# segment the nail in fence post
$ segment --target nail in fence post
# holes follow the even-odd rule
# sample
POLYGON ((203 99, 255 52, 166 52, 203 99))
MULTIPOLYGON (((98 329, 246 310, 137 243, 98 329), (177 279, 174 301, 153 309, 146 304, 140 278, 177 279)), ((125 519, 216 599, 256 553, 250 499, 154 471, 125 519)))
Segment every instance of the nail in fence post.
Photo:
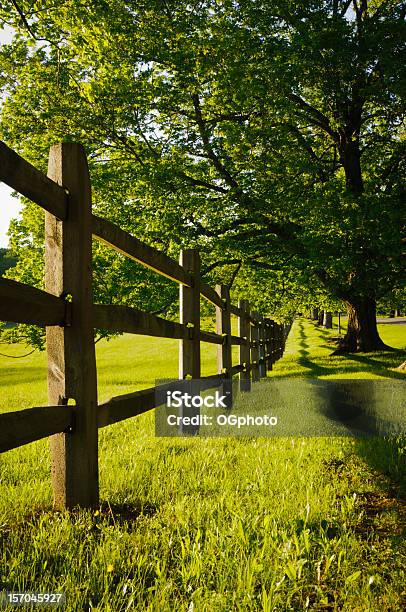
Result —
POLYGON ((239 307, 242 312, 241 316, 238 319, 238 334, 241 338, 245 338, 247 341, 239 346, 239 363, 244 365, 244 370, 239 374, 240 390, 241 391, 247 392, 251 390, 251 376, 250 372, 251 368, 251 362, 250 358, 251 352, 250 346, 251 336, 251 328, 249 318, 249 302, 246 300, 239 300, 239 307))
POLYGON ((65 221, 60 221, 47 211, 45 219, 45 287, 48 292, 58 296, 71 296, 72 301, 71 320, 68 327, 47 327, 46 332, 48 367, 48 394, 50 406, 67 404, 69 399, 74 400, 76 408, 72 432, 53 435, 50 439, 54 504, 56 508, 95 507, 99 502, 98 465, 97 382, 92 313, 92 264, 91 187, 86 157, 83 147, 75 143, 61 143, 50 148, 48 176, 69 191, 68 216, 65 221))
MULTIPOLYGON (((225 379, 231 380, 232 358, 231 333, 230 295, 228 286, 224 285, 216 285, 216 291, 223 303, 223 308, 216 306, 216 333, 223 336, 223 344, 217 346, 217 363, 218 373, 224 375, 225 379)), ((232 406, 232 397, 230 393, 225 402, 228 408, 232 406)))
POLYGON ((252 346, 251 351, 252 377, 252 381, 255 382, 260 379, 259 374, 259 328, 258 324, 259 318, 257 312, 251 312, 251 316, 254 321, 252 324, 251 333, 251 339, 254 345, 252 346))
MULTIPOLYGON (((201 373, 200 342, 200 257, 199 252, 195 249, 186 249, 181 251, 180 258, 180 263, 186 271, 192 275, 193 283, 193 287, 187 287, 181 284, 180 287, 180 322, 190 328, 190 338, 180 340, 179 361, 179 379, 200 379, 201 373)), ((193 416, 201 414, 198 408, 189 408, 182 406, 182 416, 193 416)), ((200 430, 198 426, 190 425, 180 427, 182 431, 192 434, 196 434, 200 430)), ((194 386, 191 390, 194 393, 198 391, 194 386)))

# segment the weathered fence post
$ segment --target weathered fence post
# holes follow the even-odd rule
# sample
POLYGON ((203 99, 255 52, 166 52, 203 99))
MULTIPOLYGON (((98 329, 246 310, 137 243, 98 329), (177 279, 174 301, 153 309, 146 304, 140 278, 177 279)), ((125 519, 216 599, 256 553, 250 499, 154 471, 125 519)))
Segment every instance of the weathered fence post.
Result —
POLYGON ((186 271, 192 275, 193 283, 192 288, 180 284, 180 322, 190 328, 191 338, 180 340, 179 363, 179 379, 185 379, 189 377, 196 379, 200 378, 201 371, 200 348, 200 259, 199 252, 195 249, 187 249, 181 251, 180 258, 180 263, 186 271))
MULTIPOLYGON (((218 373, 224 375, 225 379, 231 380, 232 358, 231 331, 230 295, 229 289, 227 285, 216 285, 216 291, 223 303, 223 308, 216 306, 216 332, 223 337, 223 344, 217 346, 217 363, 218 373)), ((232 396, 230 392, 225 403, 230 408, 232 404, 232 396)))
POLYGON ((238 318, 238 335, 246 341, 239 346, 239 363, 243 364, 244 370, 239 374, 240 390, 241 391, 247 392, 251 390, 251 362, 250 358, 251 352, 250 348, 251 336, 251 328, 249 318, 249 302, 246 300, 239 300, 239 307, 242 312, 238 318))
POLYGON ((272 369, 274 364, 276 360, 275 351, 276 346, 275 339, 275 322, 272 320, 270 320, 270 355, 271 353, 270 369, 272 369))
POLYGON ((274 323, 275 343, 275 361, 279 359, 281 355, 280 332, 280 328, 279 324, 276 322, 274 323))
POLYGON ((71 320, 68 327, 47 327, 46 332, 48 363, 48 393, 50 405, 62 405, 73 399, 76 405, 75 416, 72 431, 54 435, 50 438, 54 503, 56 508, 80 506, 85 507, 96 507, 99 502, 98 465, 97 382, 93 331, 92 302, 92 265, 91 188, 86 157, 82 146, 75 143, 61 143, 50 148, 48 176, 69 191, 68 214, 66 221, 59 221, 50 213, 46 212, 45 225, 45 287, 48 292, 71 301, 71 320))
POLYGON ((259 339, 260 343, 259 348, 259 377, 266 377, 266 349, 265 340, 266 338, 265 321, 263 317, 259 323, 259 339))
POLYGON ((278 347, 279 353, 278 351, 278 356, 279 360, 282 356, 283 354, 283 325, 279 323, 278 326, 278 347))
POLYGON ((270 320, 270 352, 271 356, 270 369, 273 369, 273 364, 274 364, 276 360, 275 355, 275 346, 276 348, 275 341, 275 322, 272 320, 270 320))
POLYGON ((269 318, 264 319, 265 327, 265 366, 267 371, 272 371, 272 355, 271 332, 271 322, 269 318))
MULTIPOLYGON (((181 251, 180 258, 180 263, 189 274, 191 274, 193 284, 191 288, 180 284, 180 322, 189 328, 190 338, 180 340, 179 359, 179 379, 200 379, 201 373, 200 338, 200 257, 199 252, 195 249, 186 249, 181 251)), ((186 417, 195 417, 200 415, 200 409, 196 407, 190 407, 182 405, 179 416, 186 417)), ((190 424, 181 422, 180 431, 191 435, 196 435, 199 431, 199 425, 195 424, 190 424)), ((200 388, 195 384, 192 383, 187 391, 194 395, 200 392, 200 388)))
POLYGON ((257 312, 251 312, 251 316, 253 320, 251 332, 251 338, 253 346, 251 348, 251 355, 252 377, 252 381, 255 382, 260 379, 259 372, 259 317, 257 312))

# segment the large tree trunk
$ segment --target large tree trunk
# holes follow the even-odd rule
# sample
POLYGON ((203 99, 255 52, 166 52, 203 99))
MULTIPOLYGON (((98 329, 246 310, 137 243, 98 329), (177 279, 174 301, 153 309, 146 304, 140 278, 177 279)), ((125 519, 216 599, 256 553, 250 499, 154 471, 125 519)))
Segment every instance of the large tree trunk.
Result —
POLYGON ((319 317, 319 310, 318 308, 314 308, 312 311, 312 320, 314 321, 318 321, 319 317))
POLYGON ((332 329, 333 325, 332 324, 332 312, 328 311, 324 311, 323 322, 323 327, 327 329, 332 329))
POLYGON ((361 299, 357 300, 346 301, 348 316, 348 323, 347 332, 343 339, 339 350, 342 352, 370 352, 388 349, 388 348, 381 339, 378 332, 376 320, 376 303, 374 299, 361 299))
POLYGON ((361 167, 361 156, 358 138, 353 140, 351 138, 343 145, 341 153, 341 159, 344 168, 346 179, 346 186, 349 192, 357 196, 363 193, 364 189, 361 167))

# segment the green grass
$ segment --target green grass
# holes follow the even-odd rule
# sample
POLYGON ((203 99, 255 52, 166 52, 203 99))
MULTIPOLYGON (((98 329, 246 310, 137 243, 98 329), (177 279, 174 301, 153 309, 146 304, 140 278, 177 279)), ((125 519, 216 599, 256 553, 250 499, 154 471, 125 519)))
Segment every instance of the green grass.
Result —
MULTIPOLYGON (((403 495, 405 448, 402 441, 331 438, 293 438, 155 439, 153 412, 104 429, 100 433, 100 472, 102 507, 99 513, 80 511, 74 513, 52 512, 47 441, 42 441, 3 454, 0 461, 0 590, 66 591, 69 610, 229 611, 234 610, 403 610, 405 605, 405 552, 404 535, 406 507, 403 495)), ((284 358, 277 363, 270 377, 400 377, 392 368, 405 360, 406 326, 381 326, 382 338, 400 352, 331 358, 330 334, 306 321, 295 321, 284 358)), ((155 379, 177 376, 177 342, 125 336, 97 345, 100 400, 151 385, 155 379)), ((46 403, 45 356, 33 355, 19 361, 0 357, 0 411, 4 411, 46 403)), ((215 366, 215 347, 205 344, 203 374, 212 372, 215 366)), ((260 400, 267 393, 272 380, 255 384, 249 401, 260 400)), ((22 354, 22 347, 1 347, 0 352, 22 354)))
POLYGON ((308 321, 300 320, 295 322, 295 332, 289 336, 283 361, 276 364, 273 375, 280 377, 320 378, 324 379, 333 378, 367 379, 376 378, 393 378, 404 379, 404 374, 395 370, 406 358, 406 325, 382 324, 378 326, 380 335, 386 344, 398 350, 392 352, 388 351, 369 354, 352 354, 337 356, 331 356, 335 346, 331 338, 338 338, 338 333, 335 320, 333 330, 327 330, 308 321))

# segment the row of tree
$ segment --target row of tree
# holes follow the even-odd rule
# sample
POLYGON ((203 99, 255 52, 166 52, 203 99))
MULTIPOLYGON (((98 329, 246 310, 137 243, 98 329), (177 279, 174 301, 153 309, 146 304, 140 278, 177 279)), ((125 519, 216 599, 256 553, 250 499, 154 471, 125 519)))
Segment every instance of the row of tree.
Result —
MULTIPOLYGON (((176 257, 181 247, 194 246, 202 252, 205 276, 230 284, 234 293, 249 294, 258 309, 287 316, 316 302, 330 309, 348 308, 348 326, 343 349, 369 351, 385 348, 376 327, 376 304, 379 299, 404 304, 405 268, 403 260, 406 147, 404 120, 406 10, 404 2, 393 0, 255 0, 204 0, 192 3, 176 0, 56 1, 5 0, 0 7, 0 20, 15 32, 13 42, 0 48, 0 86, 7 97, 0 116, 0 137, 45 170, 49 144, 66 139, 83 141, 88 153, 97 213, 111 219, 140 238, 176 257)), ((100 246, 95 246, 96 297, 101 301, 121 301, 164 313, 174 307, 177 293, 171 283, 150 283, 150 274, 100 246)), ((42 283, 43 227, 41 213, 27 202, 22 219, 11 226, 11 245, 19 260, 13 276, 38 284, 42 283)))

